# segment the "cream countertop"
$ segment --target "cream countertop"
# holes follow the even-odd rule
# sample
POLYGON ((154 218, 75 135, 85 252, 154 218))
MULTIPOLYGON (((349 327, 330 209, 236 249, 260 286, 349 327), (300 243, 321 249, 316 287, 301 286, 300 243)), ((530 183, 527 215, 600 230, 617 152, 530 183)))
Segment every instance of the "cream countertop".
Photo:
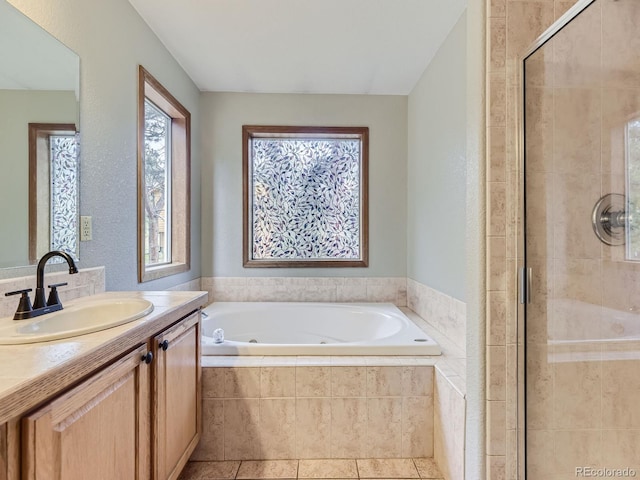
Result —
POLYGON ((96 299, 121 298, 142 298, 154 303, 154 310, 146 316, 132 322, 97 332, 75 337, 47 342, 18 345, 0 345, 0 424, 34 407, 59 391, 69 387, 100 367, 142 343, 174 322, 207 303, 207 292, 163 291, 150 292, 107 292, 66 302, 64 306, 70 306, 96 299))

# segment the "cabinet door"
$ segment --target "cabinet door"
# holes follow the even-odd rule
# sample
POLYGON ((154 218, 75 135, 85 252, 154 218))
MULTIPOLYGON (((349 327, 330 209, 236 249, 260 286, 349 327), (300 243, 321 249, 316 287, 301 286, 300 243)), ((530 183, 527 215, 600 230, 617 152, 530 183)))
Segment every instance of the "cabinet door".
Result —
POLYGON ((24 418, 22 426, 23 442, 23 478, 30 480, 63 480, 112 479, 126 480, 133 479, 148 480, 150 471, 149 419, 150 399, 149 389, 150 383, 149 366, 142 359, 148 350, 144 345, 105 368, 72 390, 49 403, 34 413, 24 418))
POLYGON ((201 382, 200 355, 200 313, 196 312, 162 333, 155 338, 156 360, 154 370, 154 387, 156 394, 156 402, 154 406, 154 480, 176 479, 199 441, 201 430, 201 400, 200 396, 201 382))

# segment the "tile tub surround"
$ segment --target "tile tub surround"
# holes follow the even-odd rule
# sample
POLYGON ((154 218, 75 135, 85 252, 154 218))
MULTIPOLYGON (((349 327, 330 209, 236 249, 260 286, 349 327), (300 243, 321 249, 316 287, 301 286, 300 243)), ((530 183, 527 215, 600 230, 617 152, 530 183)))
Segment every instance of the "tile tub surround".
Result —
POLYGON ((431 457, 433 453, 433 387, 434 367, 426 365, 367 365, 363 357, 343 360, 339 357, 263 357, 262 366, 232 367, 203 367, 203 437, 192 458, 200 461, 316 458, 376 458, 431 457))
POLYGON ((201 289, 209 291, 209 302, 218 301, 274 301, 335 302, 375 302, 392 303, 399 307, 403 307, 407 305, 406 277, 241 277, 202 277, 201 282, 201 289))
POLYGON ((432 458, 428 458, 408 458, 404 459, 316 459, 245 461, 192 462, 188 463, 178 480, 224 480, 247 479, 261 480, 276 479, 415 479, 445 480, 432 458))
POLYGON ((408 277, 407 282, 407 306, 454 343, 464 354, 466 350, 466 303, 416 281, 408 277))
MULTIPOLYGON (((61 301, 64 305, 67 301, 78 298, 105 292, 105 272, 104 267, 97 267, 93 268, 80 269, 77 274, 70 275, 67 268, 59 272, 45 272, 45 287, 50 284, 68 282, 68 286, 60 287, 58 290, 61 301)), ((34 274, 29 276, 5 279, 0 279, 0 317, 13 316, 18 305, 19 296, 6 297, 4 294, 8 292, 29 288, 35 290, 29 294, 33 303, 36 284, 35 265, 34 267, 34 274)), ((193 290, 199 290, 198 287, 193 290)))
MULTIPOLYGON (((234 430, 232 436, 241 433, 246 440, 255 435, 262 439, 262 420, 273 429, 274 424, 281 430, 269 432, 261 444, 280 441, 278 448, 295 452, 297 436, 303 441, 300 452, 308 451, 308 430, 322 439, 313 444, 313 456, 323 456, 327 450, 338 452, 343 459, 345 455, 339 443, 327 445, 326 435, 330 441, 342 432, 347 440, 353 435, 355 439, 347 444, 354 458, 362 458, 357 452, 366 451, 369 434, 367 430, 369 393, 379 392, 378 400, 408 399, 405 405, 422 409, 421 401, 426 398, 427 423, 433 431, 432 445, 434 457, 447 479, 462 480, 464 471, 464 425, 466 410, 466 361, 461 352, 453 343, 408 309, 402 308, 404 313, 441 344, 442 356, 426 357, 246 357, 203 357, 203 440, 191 459, 203 461, 225 458, 226 421, 236 421, 241 416, 250 420, 234 430), (404 372, 407 367, 427 367, 433 370, 423 379, 431 390, 431 395, 405 396, 391 396, 399 390, 413 384, 408 379, 417 376, 404 372), (311 412, 313 421, 296 426, 296 400, 303 395, 300 413, 311 412), (283 421, 275 422, 268 406, 275 406, 283 421), (260 398, 263 388, 268 400, 281 400, 269 405, 260 398), (346 428, 339 414, 349 407, 346 428), (298 367, 303 374, 299 380, 295 375, 298 367), (333 420, 340 429, 332 432, 333 420), (368 389, 370 380, 376 390, 368 389), (336 417, 331 417, 334 404, 336 417), (274 395, 290 395, 290 397, 278 397, 274 395), (329 399, 323 408, 323 399, 329 399)), ((397 442, 397 424, 389 437, 386 418, 382 434, 386 442, 397 442)), ((400 418, 400 440, 411 437, 410 425, 404 424, 400 418)), ((426 393, 430 390, 414 390, 425 386, 414 385, 407 394, 426 393)), ((249 445, 248 449, 255 453, 256 447, 249 445)), ((425 419, 423 409, 419 414, 420 418, 425 419)), ((378 407, 381 402, 370 402, 378 407)))

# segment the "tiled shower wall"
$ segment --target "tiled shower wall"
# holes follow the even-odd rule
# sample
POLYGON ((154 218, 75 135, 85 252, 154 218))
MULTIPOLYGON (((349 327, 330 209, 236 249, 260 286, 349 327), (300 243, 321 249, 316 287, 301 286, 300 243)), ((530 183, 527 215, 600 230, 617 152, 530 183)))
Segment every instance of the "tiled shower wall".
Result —
POLYGON ((517 158, 519 70, 521 57, 538 36, 573 5, 576 1, 546 0, 487 0, 487 47, 486 58, 487 74, 487 301, 487 332, 486 336, 487 362, 486 410, 487 414, 486 450, 487 454, 487 480, 517 479, 517 353, 516 270, 518 170, 517 158))

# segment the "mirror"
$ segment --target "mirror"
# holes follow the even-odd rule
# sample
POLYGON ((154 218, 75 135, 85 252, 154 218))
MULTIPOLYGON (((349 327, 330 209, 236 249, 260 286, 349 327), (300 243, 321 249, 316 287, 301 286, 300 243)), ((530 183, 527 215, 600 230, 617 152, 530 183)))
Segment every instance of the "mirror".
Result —
POLYGON ((66 250, 77 259, 79 242, 78 235, 78 195, 79 191, 77 133, 79 125, 79 57, 64 45, 4 0, 0 0, 0 119, 0 163, 3 173, 0 178, 0 268, 29 265, 53 247, 66 250))

